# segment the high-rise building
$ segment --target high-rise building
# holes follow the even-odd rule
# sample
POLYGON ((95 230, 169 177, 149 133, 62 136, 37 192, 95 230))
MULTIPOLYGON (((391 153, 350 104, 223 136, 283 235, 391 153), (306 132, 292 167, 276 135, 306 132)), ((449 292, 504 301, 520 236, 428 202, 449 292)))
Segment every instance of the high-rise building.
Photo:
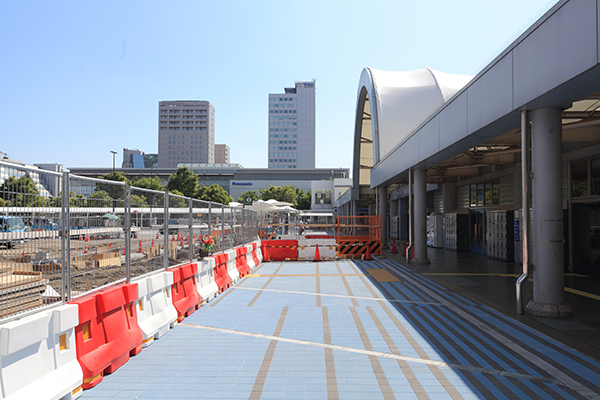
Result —
POLYGON ((269 94, 269 113, 268 168, 315 168, 315 91, 316 81, 296 82, 294 88, 285 88, 283 94, 269 94))
POLYGON ((228 145, 224 144, 215 144, 215 152, 214 163, 217 164, 229 164, 230 162, 230 149, 228 145))
POLYGON ((122 168, 145 168, 144 161, 144 153, 139 150, 135 149, 131 149, 123 148, 123 157, 122 168))
POLYGON ((159 101, 158 132, 158 168, 176 168, 179 163, 214 163, 215 109, 209 101, 186 100, 182 101, 159 101))

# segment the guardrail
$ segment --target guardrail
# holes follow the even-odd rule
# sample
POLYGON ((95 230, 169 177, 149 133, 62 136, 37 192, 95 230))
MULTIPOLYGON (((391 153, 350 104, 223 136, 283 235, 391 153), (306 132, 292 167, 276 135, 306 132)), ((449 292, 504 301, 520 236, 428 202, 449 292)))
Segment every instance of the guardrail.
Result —
POLYGON ((259 215, 254 211, 133 186, 120 182, 77 176, 66 172, 60 173, 0 161, 0 324, 37 312, 46 307, 64 303, 95 290, 120 282, 129 282, 137 277, 197 259, 206 253, 204 242, 211 235, 214 241, 211 252, 222 252, 250 242, 258 236, 259 215))

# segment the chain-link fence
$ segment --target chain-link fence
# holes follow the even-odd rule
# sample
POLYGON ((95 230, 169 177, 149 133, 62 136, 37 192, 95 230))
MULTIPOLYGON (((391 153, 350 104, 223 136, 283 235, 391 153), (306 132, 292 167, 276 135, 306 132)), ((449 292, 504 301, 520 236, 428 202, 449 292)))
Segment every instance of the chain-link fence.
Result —
POLYGON ((203 257, 244 244, 256 239, 259 229, 259 219, 255 212, 157 191, 131 186, 125 183, 47 171, 0 161, 0 322, 23 316, 45 306, 64 302, 93 290, 203 257))

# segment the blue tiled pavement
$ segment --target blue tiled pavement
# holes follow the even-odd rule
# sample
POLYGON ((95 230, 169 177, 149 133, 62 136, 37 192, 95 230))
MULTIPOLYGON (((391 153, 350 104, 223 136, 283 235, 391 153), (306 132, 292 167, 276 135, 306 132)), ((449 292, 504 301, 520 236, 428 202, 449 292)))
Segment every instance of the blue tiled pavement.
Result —
POLYGON ((392 260, 380 259, 374 261, 276 262, 262 264, 257 270, 196 312, 95 387, 84 392, 82 399, 434 399, 600 398, 600 363, 493 310, 410 271, 392 260), (392 279, 383 279, 374 272, 384 268, 392 279))

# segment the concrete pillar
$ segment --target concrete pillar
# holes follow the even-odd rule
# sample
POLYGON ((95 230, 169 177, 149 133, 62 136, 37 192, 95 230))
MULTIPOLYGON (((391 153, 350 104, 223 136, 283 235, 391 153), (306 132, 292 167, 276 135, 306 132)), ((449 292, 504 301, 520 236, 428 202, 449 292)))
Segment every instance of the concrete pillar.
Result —
POLYGON ((388 215, 388 205, 387 186, 379 186, 377 190, 378 190, 379 210, 379 214, 381 221, 381 239, 383 248, 387 248, 387 243, 389 235, 387 219, 388 215))
POLYGON ((548 108, 531 111, 532 143, 532 208, 533 218, 532 231, 534 256, 533 281, 533 300, 527 305, 526 312, 531 315, 546 317, 569 317, 572 313, 570 306, 565 302, 564 289, 563 226, 562 191, 562 160, 561 151, 562 139, 561 108, 548 108))
POLYGON ((351 201, 352 205, 351 216, 357 216, 358 214, 358 202, 357 200, 353 200, 351 201))
POLYGON ((431 262, 427 257, 427 231, 426 233, 427 217, 426 212, 427 198, 426 169, 415 169, 414 172, 414 251, 414 259, 410 262, 417 264, 428 264, 431 262))

